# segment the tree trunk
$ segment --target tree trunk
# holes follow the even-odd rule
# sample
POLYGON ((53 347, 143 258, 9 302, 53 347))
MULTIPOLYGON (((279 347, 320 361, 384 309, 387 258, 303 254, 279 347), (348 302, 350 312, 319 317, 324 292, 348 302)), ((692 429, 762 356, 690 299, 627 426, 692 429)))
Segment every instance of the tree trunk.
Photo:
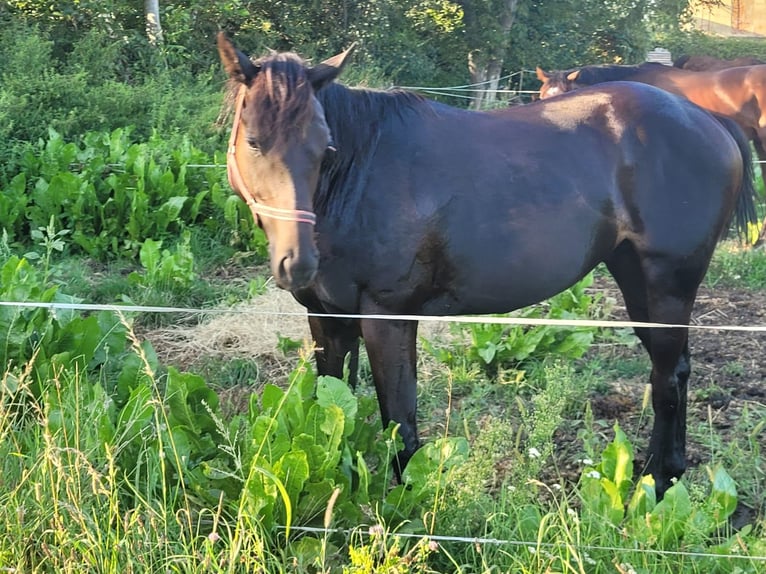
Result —
POLYGON ((163 40, 162 30, 160 22, 159 0, 145 0, 144 4, 145 6, 146 31, 148 39, 151 45, 156 46, 162 44, 163 40))
POLYGON ((475 109, 484 109, 496 101, 504 56, 510 42, 510 33, 515 16, 519 0, 503 0, 499 17, 499 23, 497 31, 497 42, 487 45, 484 50, 479 49, 472 51, 469 55, 469 72, 473 84, 484 84, 476 88, 487 90, 476 92, 471 107, 475 109))

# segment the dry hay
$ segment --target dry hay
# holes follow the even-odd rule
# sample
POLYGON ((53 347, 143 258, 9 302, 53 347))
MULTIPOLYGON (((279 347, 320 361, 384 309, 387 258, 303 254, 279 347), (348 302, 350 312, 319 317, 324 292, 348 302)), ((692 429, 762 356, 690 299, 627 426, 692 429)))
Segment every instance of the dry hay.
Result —
POLYGON ((206 359, 230 359, 237 358, 265 360, 271 362, 276 359, 278 336, 287 337, 294 340, 309 342, 310 334, 304 308, 295 301, 290 293, 269 285, 263 295, 225 310, 217 310, 201 318, 200 324, 192 326, 182 326, 158 329, 149 332, 144 335, 153 345, 161 362, 185 368, 191 367, 206 359))

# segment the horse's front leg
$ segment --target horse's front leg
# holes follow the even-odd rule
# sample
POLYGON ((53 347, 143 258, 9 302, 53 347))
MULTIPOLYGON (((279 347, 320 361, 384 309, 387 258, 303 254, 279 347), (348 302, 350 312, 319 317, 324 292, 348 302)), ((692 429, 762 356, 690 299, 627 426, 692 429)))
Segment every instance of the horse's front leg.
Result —
MULTIPOLYGON (((376 390, 384 429, 392 421, 399 424, 399 435, 403 438, 404 449, 398 453, 393 465, 398 478, 401 479, 401 472, 420 445, 417 429, 417 394, 416 351, 417 321, 377 319, 362 319, 361 328, 376 390)), ((379 313, 379 310, 365 309, 364 313, 379 313)))
POLYGON ((359 321, 344 321, 332 318, 316 316, 312 316, 308 318, 312 336, 316 344, 315 357, 318 375, 328 375, 343 379, 343 370, 346 356, 350 354, 348 384, 355 389, 357 382, 359 351, 359 339, 361 335, 359 321))

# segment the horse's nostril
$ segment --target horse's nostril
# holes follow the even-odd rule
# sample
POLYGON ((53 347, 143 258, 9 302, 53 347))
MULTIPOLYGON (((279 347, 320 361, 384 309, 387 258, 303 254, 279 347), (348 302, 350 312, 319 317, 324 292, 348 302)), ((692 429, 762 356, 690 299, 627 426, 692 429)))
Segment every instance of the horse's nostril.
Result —
POLYGON ((295 254, 291 249, 280 260, 275 270, 275 277, 279 286, 289 290, 304 287, 312 281, 316 273, 318 264, 318 259, 316 252, 312 251, 306 254, 295 254))

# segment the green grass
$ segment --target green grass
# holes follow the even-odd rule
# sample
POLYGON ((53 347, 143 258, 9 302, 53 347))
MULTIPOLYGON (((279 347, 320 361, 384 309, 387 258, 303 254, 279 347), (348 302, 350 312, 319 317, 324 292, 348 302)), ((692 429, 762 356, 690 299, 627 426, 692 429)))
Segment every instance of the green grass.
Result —
POLYGON ((747 248, 734 241, 727 241, 720 245, 714 255, 705 279, 705 284, 712 288, 717 286, 726 287, 734 287, 755 290, 762 290, 766 288, 766 249, 763 245, 756 248, 747 248))
MULTIPOLYGON (((58 371, 41 387, 20 364, 4 373, 0 389, 0 568, 20 572, 212 572, 312 573, 433 572, 609 573, 614 572, 702 574, 712 572, 760 573, 765 563, 752 559, 714 558, 718 555, 766 556, 766 463, 763 452, 766 406, 747 401, 726 436, 713 406, 706 417, 689 420, 689 441, 707 463, 689 469, 682 482, 688 494, 690 516, 682 518, 684 536, 660 545, 655 536, 623 520, 613 524, 589 507, 592 495, 583 482, 588 458, 599 461, 614 438, 613 420, 593 413, 592 402, 624 387, 642 393, 651 366, 632 336, 600 337, 582 358, 534 359, 522 365, 501 365, 494 374, 464 357, 462 347, 449 336, 422 344, 450 350, 452 361, 447 365, 425 350, 420 354, 419 423, 428 445, 447 438, 466 441, 471 446, 464 461, 448 470, 449 479, 407 517, 389 521, 376 512, 382 500, 372 499, 364 506, 366 521, 349 523, 332 503, 316 511, 318 525, 340 526, 344 531, 301 533, 297 527, 287 542, 283 530, 266 530, 247 506, 192 489, 199 477, 168 472, 167 461, 181 456, 181 443, 160 451, 148 445, 139 457, 140 473, 127 476, 121 462, 139 438, 104 441, 101 421, 115 407, 108 391, 122 376, 113 363, 95 379, 85 372, 58 371), (736 530, 729 522, 711 530, 697 519, 710 502, 712 471, 723 467, 736 482, 736 530)), ((241 263, 209 238, 192 238, 196 279, 187 291, 159 280, 136 284, 128 279, 132 272, 149 272, 136 265, 93 266, 88 260, 51 257, 48 278, 88 302, 115 302, 126 296, 137 303, 208 307, 246 299, 262 287, 241 263)), ((268 371, 255 359, 201 359, 195 370, 226 404, 228 390, 268 384, 268 371)), ((721 247, 707 280, 762 291, 766 284, 741 273, 761 274, 762 254, 721 247)), ((162 428, 172 413, 163 392, 168 370, 151 365, 154 390, 148 404, 157 406, 153 428, 162 428)), ((645 448, 652 414, 647 406, 625 425, 624 432, 637 449, 645 448)), ((689 391, 693 402, 712 401, 723 388, 712 380, 689 391)), ((224 408, 226 424, 248 409, 249 398, 244 392, 224 408)), ((368 401, 373 393, 368 363, 363 352, 359 395, 368 401)), ((138 320, 142 328, 178 319, 164 316, 138 320)), ((285 361, 296 360, 301 351, 284 345, 285 361)), ((734 360, 724 370, 734 375, 743 368, 734 360)), ((224 436, 218 448, 230 448, 234 438, 224 436)), ((371 430, 380 426, 378 417, 368 419, 371 430)), ((373 469, 372 480, 379 480, 383 469, 373 469)))

